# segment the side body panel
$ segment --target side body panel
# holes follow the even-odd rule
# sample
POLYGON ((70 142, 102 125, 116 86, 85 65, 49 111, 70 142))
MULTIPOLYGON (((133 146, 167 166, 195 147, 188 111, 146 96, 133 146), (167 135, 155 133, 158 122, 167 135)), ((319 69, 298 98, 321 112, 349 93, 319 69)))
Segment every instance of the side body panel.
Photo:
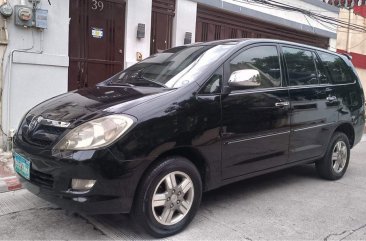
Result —
POLYGON ((328 95, 334 95, 334 87, 321 86, 305 86, 293 88, 290 87, 291 109, 291 122, 290 161, 294 162, 317 157, 322 156, 326 149, 328 144, 328 141, 338 121, 338 103, 331 103, 326 100, 328 95))
POLYGON ((222 98, 222 179, 228 179, 283 165, 288 162, 288 150, 290 133, 289 96, 288 89, 281 86, 282 73, 278 49, 276 45, 270 44, 259 44, 257 45, 251 45, 239 51, 229 59, 225 66, 225 78, 228 82, 231 72, 243 69, 252 69, 257 70, 261 73, 258 81, 260 87, 253 88, 235 89, 229 94, 222 98), (266 51, 273 47, 278 53, 269 53, 266 51), (276 88, 274 81, 278 81, 276 88), (246 59, 248 55, 252 56, 246 59))
POLYGON ((286 164, 288 159, 288 150, 290 130, 290 122, 289 109, 285 107, 275 107, 276 103, 288 101, 288 90, 285 88, 273 89, 275 90, 249 91, 233 93, 223 99, 222 110, 223 140, 222 168, 223 178, 226 179, 254 172, 273 167, 286 164))
POLYGON ((317 57, 314 50, 310 48, 302 48, 297 46, 287 45, 281 45, 282 55, 282 59, 285 66, 286 74, 286 81, 289 87, 290 100, 291 106, 291 130, 289 162, 295 162, 314 159, 323 155, 328 145, 328 142, 338 122, 338 101, 333 99, 335 96, 335 88, 329 84, 320 84, 320 80, 327 82, 322 75, 317 57), (288 51, 285 55, 285 48, 288 51))

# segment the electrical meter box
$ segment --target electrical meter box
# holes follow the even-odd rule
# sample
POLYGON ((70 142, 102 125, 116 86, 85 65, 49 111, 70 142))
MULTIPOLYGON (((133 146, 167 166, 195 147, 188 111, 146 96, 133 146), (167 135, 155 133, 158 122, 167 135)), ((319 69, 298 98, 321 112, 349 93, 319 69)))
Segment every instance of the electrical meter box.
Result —
POLYGON ((47 29, 48 25, 48 10, 40 9, 36 9, 35 14, 35 27, 38 28, 43 29, 47 29))
POLYGON ((15 13, 15 25, 26 27, 32 27, 33 25, 33 9, 29 7, 21 5, 18 5, 14 7, 15 13))
POLYGON ((16 25, 24 27, 33 27, 41 29, 47 29, 48 25, 48 10, 42 9, 34 9, 30 7, 21 5, 18 5, 14 7, 15 11, 15 25, 16 25))

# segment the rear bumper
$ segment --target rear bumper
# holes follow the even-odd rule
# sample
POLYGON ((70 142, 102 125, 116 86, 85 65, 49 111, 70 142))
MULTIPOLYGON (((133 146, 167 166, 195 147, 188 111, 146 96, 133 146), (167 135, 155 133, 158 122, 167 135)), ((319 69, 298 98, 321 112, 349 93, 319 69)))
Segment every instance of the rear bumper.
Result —
POLYGON ((14 143, 14 151, 31 162, 30 181, 17 174, 23 186, 31 192, 38 196, 67 210, 79 213, 94 214, 130 213, 136 189, 145 167, 146 162, 140 161, 127 161, 116 159, 109 149, 97 151, 90 153, 77 153, 67 159, 60 159, 46 153, 41 153, 33 152, 28 149, 14 143), (77 192, 71 189, 71 179, 83 179, 96 180, 95 184, 89 191, 83 192, 77 192))

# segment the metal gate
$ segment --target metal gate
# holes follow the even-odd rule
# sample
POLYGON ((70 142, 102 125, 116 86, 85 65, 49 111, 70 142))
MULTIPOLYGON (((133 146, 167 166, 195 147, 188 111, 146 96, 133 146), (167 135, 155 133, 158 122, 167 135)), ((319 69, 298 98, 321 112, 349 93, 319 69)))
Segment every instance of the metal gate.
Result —
POLYGON ((151 42, 150 49, 152 54, 159 52, 163 50, 171 48, 172 36, 172 29, 173 19, 175 15, 175 0, 152 0, 152 10, 151 33, 151 42))
POLYGON ((125 2, 122 0, 70 0, 70 20, 69 51, 70 62, 69 71, 69 90, 77 89, 94 85, 106 79, 124 68, 124 50, 125 8, 125 2))
POLYGON ((323 48, 329 48, 329 38, 323 37, 310 33, 306 33, 292 29, 262 21, 246 17, 232 13, 229 13, 215 9, 209 8, 205 6, 198 5, 197 13, 196 42, 202 42, 216 40, 236 38, 270 38, 291 41, 323 48))

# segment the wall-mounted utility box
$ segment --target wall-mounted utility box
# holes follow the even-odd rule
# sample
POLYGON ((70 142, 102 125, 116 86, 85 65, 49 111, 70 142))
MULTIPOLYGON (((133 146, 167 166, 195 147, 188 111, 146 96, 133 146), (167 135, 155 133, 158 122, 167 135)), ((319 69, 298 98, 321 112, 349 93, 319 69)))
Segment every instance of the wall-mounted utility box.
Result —
POLYGON ((47 29, 48 25, 48 10, 40 9, 36 9, 34 18, 35 20, 35 27, 38 28, 43 29, 47 29))
POLYGON ((18 5, 14 7, 15 11, 15 25, 21 26, 24 27, 35 27, 41 29, 47 29, 48 25, 48 10, 42 9, 34 9, 30 7, 21 5, 18 5))
POLYGON ((140 23, 138 24, 137 33, 137 37, 138 39, 145 38, 145 24, 140 23))
POLYGON ((15 25, 26 27, 32 27, 33 25, 33 9, 29 7, 21 5, 18 5, 14 7, 15 13, 15 25))
POLYGON ((185 35, 184 42, 185 46, 187 44, 191 44, 192 42, 192 33, 190 32, 186 32, 185 35))

